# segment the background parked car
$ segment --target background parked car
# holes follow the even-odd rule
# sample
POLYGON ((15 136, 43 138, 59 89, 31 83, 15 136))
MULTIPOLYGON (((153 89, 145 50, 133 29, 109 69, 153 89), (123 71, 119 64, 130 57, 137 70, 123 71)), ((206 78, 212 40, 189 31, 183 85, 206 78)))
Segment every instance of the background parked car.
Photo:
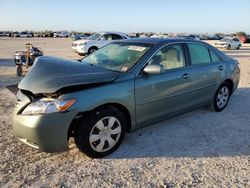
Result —
POLYGON ((18 32, 13 32, 12 34, 12 38, 13 37, 17 38, 20 37, 20 33, 18 32))
POLYGON ((49 38, 54 37, 54 33, 52 32, 46 32, 42 34, 42 37, 51 37, 49 38))
POLYGON ((27 32, 21 32, 19 35, 19 37, 23 38, 27 38, 32 37, 32 34, 27 32))
POLYGON ((199 36, 194 34, 191 34, 187 36, 186 39, 199 40, 200 40, 200 37, 199 36))
POLYGON ((60 32, 55 32, 53 36, 55 38, 68 38, 70 36, 69 32, 65 31, 58 31, 60 32))
POLYGON ((240 49, 241 45, 241 41, 237 38, 224 38, 219 41, 214 43, 214 45, 218 48, 226 48, 227 50, 234 49, 240 49))
POLYGON ((77 41, 75 40, 79 40, 86 39, 92 35, 88 34, 78 34, 73 36, 72 35, 72 40, 77 41))
POLYGON ((72 47, 73 51, 79 54, 80 55, 84 55, 92 53, 102 47, 114 41, 114 40, 118 40, 129 39, 129 38, 126 34, 119 32, 101 32, 92 35, 86 39, 73 42, 72 47))
POLYGON ((207 40, 220 40, 224 37, 217 36, 208 36, 207 40))

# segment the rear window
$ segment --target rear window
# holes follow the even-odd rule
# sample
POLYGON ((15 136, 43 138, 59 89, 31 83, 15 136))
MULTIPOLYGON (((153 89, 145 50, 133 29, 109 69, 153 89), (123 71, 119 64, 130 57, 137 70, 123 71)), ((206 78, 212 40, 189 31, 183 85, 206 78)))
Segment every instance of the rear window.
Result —
POLYGON ((202 64, 206 63, 210 63, 211 61, 209 52, 208 48, 202 45, 198 44, 187 44, 189 51, 191 59, 192 65, 202 64))
POLYGON ((212 51, 210 49, 210 53, 212 62, 216 62, 221 61, 217 54, 216 54, 212 51))

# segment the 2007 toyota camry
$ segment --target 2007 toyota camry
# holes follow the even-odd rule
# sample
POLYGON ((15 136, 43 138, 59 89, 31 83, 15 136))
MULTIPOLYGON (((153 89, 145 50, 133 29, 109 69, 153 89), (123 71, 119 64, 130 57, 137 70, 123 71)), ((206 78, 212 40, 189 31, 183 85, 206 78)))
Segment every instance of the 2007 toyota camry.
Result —
POLYGON ((122 141, 126 132, 130 132, 158 121, 204 106, 210 106, 216 112, 222 111, 227 105, 230 97, 237 87, 239 82, 240 70, 238 62, 206 43, 198 41, 175 39, 131 39, 115 42, 104 47, 84 58, 80 62, 48 57, 41 57, 37 59, 30 72, 23 79, 18 86, 17 105, 14 112, 13 123, 13 129, 17 138, 29 145, 46 152, 60 152, 68 149, 68 139, 73 136, 78 149, 88 156, 96 158, 106 156, 118 148, 122 141))

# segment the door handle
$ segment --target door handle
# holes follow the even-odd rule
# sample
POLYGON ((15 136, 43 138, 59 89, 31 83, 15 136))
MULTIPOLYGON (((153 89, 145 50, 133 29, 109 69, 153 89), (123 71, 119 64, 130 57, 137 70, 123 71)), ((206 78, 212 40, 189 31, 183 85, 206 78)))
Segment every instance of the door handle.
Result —
POLYGON ((222 71, 224 68, 222 65, 218 67, 218 70, 222 71))
POLYGON ((183 79, 188 79, 191 75, 187 73, 184 73, 182 76, 183 79))

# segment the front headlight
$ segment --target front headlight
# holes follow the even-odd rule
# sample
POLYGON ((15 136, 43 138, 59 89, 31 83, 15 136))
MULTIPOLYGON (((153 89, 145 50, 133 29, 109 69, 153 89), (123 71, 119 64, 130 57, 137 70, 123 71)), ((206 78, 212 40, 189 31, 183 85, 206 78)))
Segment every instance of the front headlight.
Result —
POLYGON ((29 104, 23 111, 22 114, 27 115, 44 114, 46 114, 56 112, 63 112, 70 108, 76 101, 76 99, 62 100, 53 99, 49 98, 43 98, 29 104))

